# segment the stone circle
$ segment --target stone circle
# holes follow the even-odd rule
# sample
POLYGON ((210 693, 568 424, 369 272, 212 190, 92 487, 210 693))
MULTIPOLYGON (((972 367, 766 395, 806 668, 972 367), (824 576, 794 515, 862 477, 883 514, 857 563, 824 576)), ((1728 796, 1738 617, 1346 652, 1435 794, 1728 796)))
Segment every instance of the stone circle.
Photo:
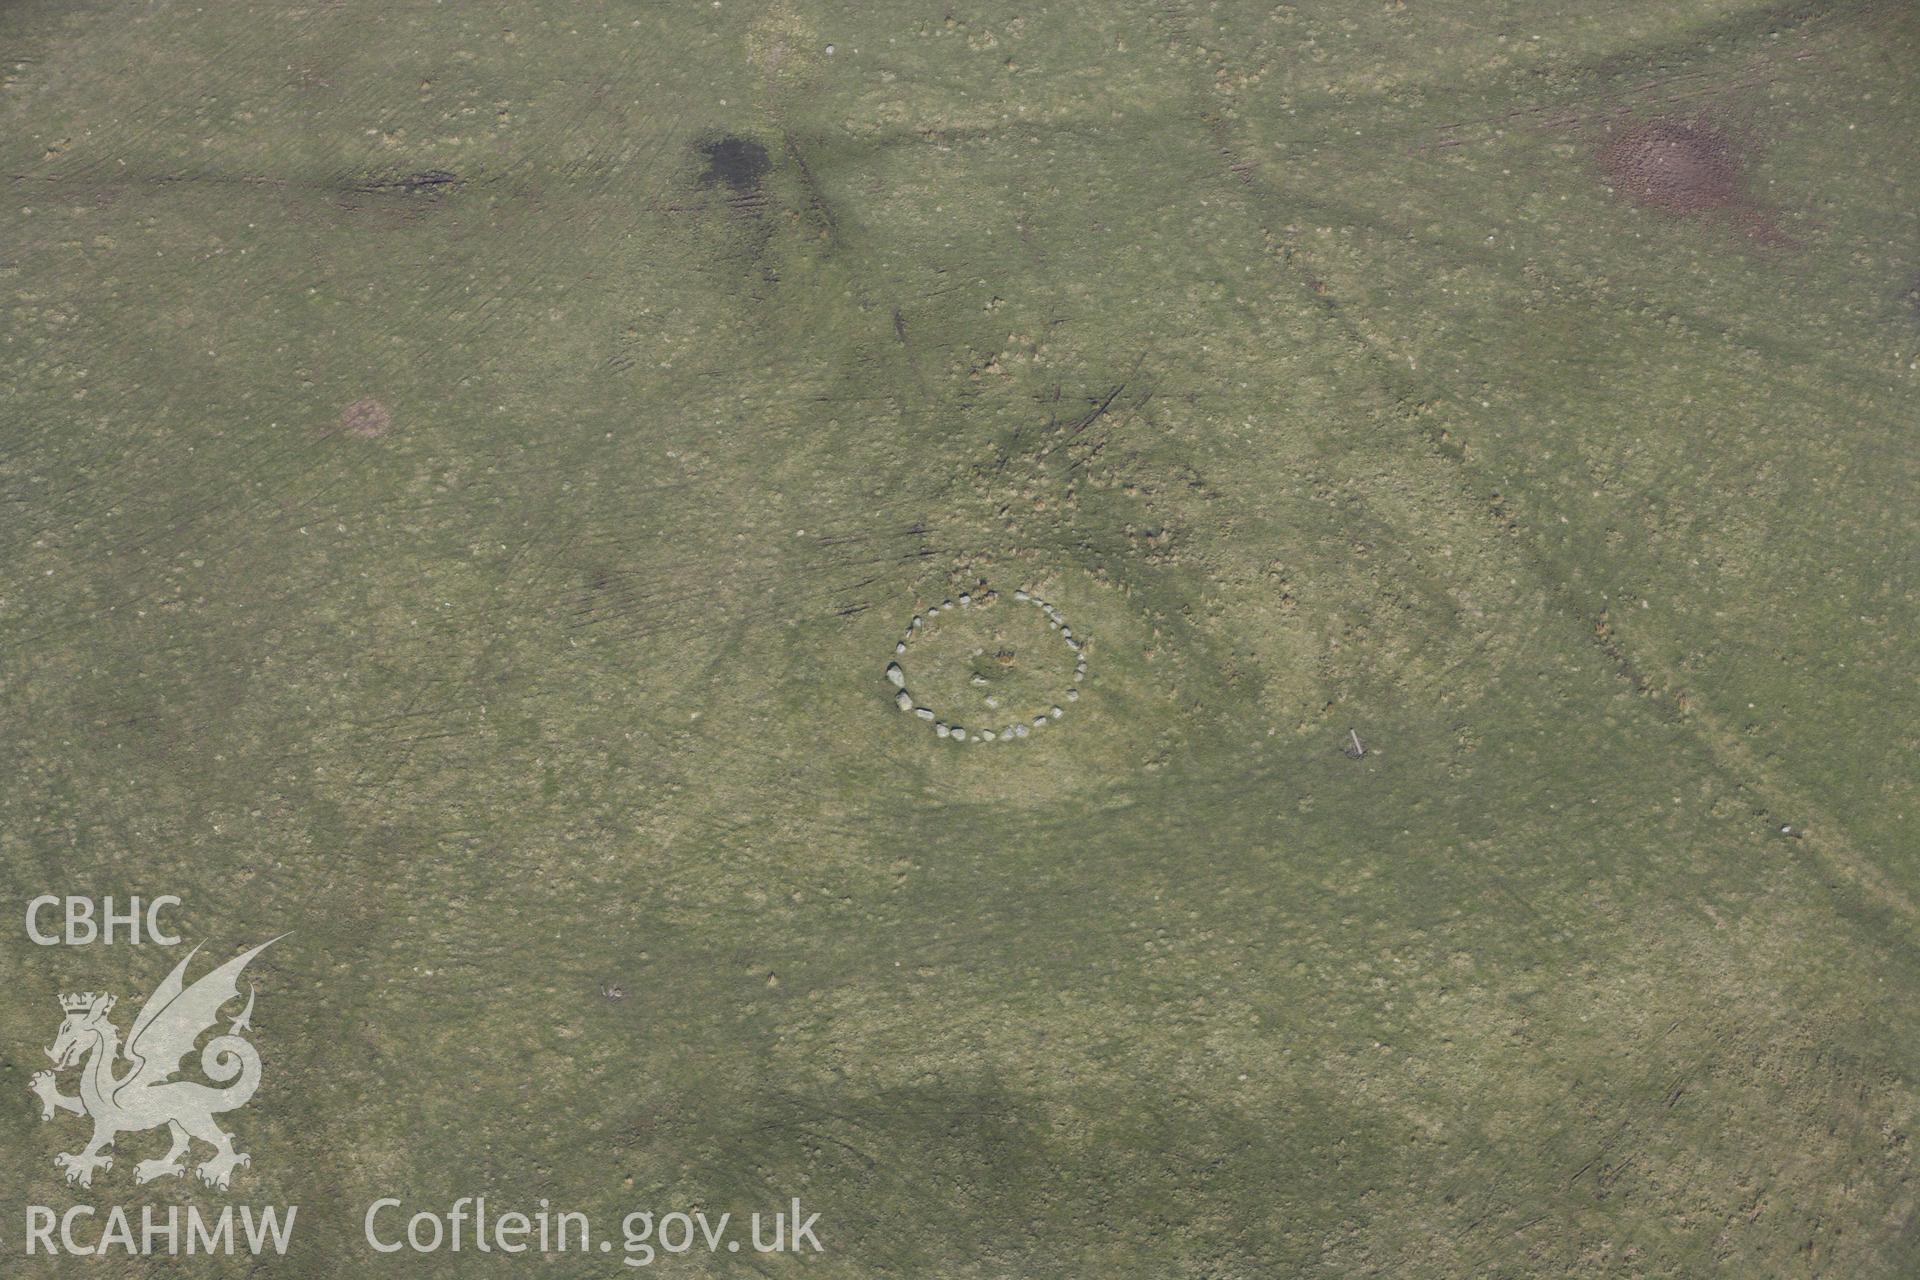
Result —
MULTIPOLYGON (((895 644, 892 657, 884 667, 891 696, 899 710, 931 724, 937 739, 975 744, 1013 742, 1029 738, 1038 730, 1056 725, 1066 713, 1066 705, 1077 702, 1087 673, 1087 636, 1076 633, 1056 606, 1023 587, 1012 592, 1012 604, 1030 606, 1039 610, 1051 636, 1057 636, 1074 659, 1073 673, 1062 690, 1032 708, 1001 708, 1001 700, 992 693, 982 693, 984 709, 969 719, 985 718, 995 722, 989 727, 963 725, 957 708, 944 709, 923 703, 913 692, 908 667, 911 651, 939 633, 940 623, 962 612, 974 613, 1000 607, 1001 595, 984 582, 914 614, 895 644)), ((985 688, 991 681, 976 672, 968 684, 985 688)))

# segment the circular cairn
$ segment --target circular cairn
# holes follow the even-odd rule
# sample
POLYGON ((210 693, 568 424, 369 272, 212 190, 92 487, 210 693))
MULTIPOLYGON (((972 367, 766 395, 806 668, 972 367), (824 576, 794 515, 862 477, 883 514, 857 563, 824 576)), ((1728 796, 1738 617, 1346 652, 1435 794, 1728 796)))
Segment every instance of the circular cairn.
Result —
POLYGON ((1008 742, 1026 738, 1064 717, 1066 705, 1078 700, 1087 669, 1086 638, 1076 633, 1054 605, 1024 589, 1014 591, 1010 606, 984 584, 943 601, 912 617, 884 671, 898 709, 929 723, 937 737, 956 742, 1008 742))

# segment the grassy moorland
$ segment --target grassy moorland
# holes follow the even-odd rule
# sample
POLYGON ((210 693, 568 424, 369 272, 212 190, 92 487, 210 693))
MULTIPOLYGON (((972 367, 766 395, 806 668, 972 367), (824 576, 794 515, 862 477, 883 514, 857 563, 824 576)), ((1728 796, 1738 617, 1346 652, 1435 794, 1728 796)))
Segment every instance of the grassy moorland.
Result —
MULTIPOLYGON (((677 1274, 878 1277, 1907 1277, 1920 1270, 1920 862, 1915 853, 1920 531, 1920 17, 1899 3, 1317 4, 388 3, 9 3, 0 19, 0 877, 12 922, 33 893, 179 894, 174 926, 220 955, 291 929, 256 965, 264 1084, 233 1125, 255 1158, 227 1195, 129 1173, 163 1138, 138 1134, 88 1192, 53 1169, 82 1122, 42 1125, 28 1088, 70 989, 114 989, 129 1012, 179 958, 161 947, 42 948, 0 929, 0 1243, 17 1252, 20 1204, 299 1203, 300 1233, 273 1275, 622 1274, 569 1260, 368 1255, 359 1216, 373 1198, 745 1212, 803 1197, 827 1250, 808 1263, 695 1253, 660 1263, 677 1274), (985 581, 1003 609, 942 616, 912 652, 950 700, 1055 688, 1063 659, 1010 594, 1041 592, 1088 642, 1082 696, 1024 741, 957 744, 896 709, 884 669, 911 617, 985 581)), ((33 1259, 22 1274, 155 1275, 162 1263, 33 1259)), ((193 1276, 252 1274, 239 1257, 191 1263, 193 1276)))

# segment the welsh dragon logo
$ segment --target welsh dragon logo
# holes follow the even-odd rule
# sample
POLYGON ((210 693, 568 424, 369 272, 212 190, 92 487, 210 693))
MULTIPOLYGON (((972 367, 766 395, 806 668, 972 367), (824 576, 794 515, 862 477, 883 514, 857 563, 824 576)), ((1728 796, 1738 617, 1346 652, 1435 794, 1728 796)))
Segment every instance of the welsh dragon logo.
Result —
POLYGON ((137 1184, 183 1174, 193 1138, 213 1147, 215 1152, 194 1171, 210 1187, 227 1190, 235 1168, 251 1163, 249 1155, 235 1150, 233 1137, 215 1124, 213 1117, 242 1107, 252 1098, 261 1078, 261 1061, 257 1050, 241 1034, 250 1029, 254 998, 250 988, 245 1009, 230 1021, 227 1032, 209 1040, 199 1054, 201 1071, 222 1088, 175 1078, 202 1035, 217 1025, 222 1007, 239 997, 238 978, 247 965, 278 938, 246 951, 186 986, 183 976, 198 947, 180 962, 145 1001, 122 1051, 119 1029, 107 1018, 116 1002, 111 994, 88 992, 61 996, 65 1017, 48 1055, 56 1070, 36 1072, 28 1086, 41 1100, 43 1123, 61 1110, 93 1119, 93 1136, 81 1150, 54 1157, 70 1185, 90 1186, 94 1171, 112 1169, 111 1150, 119 1134, 167 1126, 173 1145, 162 1158, 139 1161, 134 1170, 137 1184), (60 1094, 55 1072, 81 1067, 78 1097, 60 1094), (123 1075, 114 1074, 122 1054, 131 1065, 123 1075))

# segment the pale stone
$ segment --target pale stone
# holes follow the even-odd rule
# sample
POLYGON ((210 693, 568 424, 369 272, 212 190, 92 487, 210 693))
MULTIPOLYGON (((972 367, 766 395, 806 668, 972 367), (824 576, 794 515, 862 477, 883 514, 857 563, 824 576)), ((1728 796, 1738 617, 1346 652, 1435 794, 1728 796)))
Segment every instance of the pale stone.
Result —
POLYGON ((898 663, 889 663, 886 669, 887 678, 897 688, 905 689, 906 679, 904 671, 898 663))
POLYGON ((911 694, 903 688, 896 694, 896 703, 900 710, 909 711, 913 709, 914 703, 911 694))
POLYGON ((913 712, 917 717, 927 721, 931 721, 935 719, 935 714, 930 708, 924 707, 916 707, 913 712))

